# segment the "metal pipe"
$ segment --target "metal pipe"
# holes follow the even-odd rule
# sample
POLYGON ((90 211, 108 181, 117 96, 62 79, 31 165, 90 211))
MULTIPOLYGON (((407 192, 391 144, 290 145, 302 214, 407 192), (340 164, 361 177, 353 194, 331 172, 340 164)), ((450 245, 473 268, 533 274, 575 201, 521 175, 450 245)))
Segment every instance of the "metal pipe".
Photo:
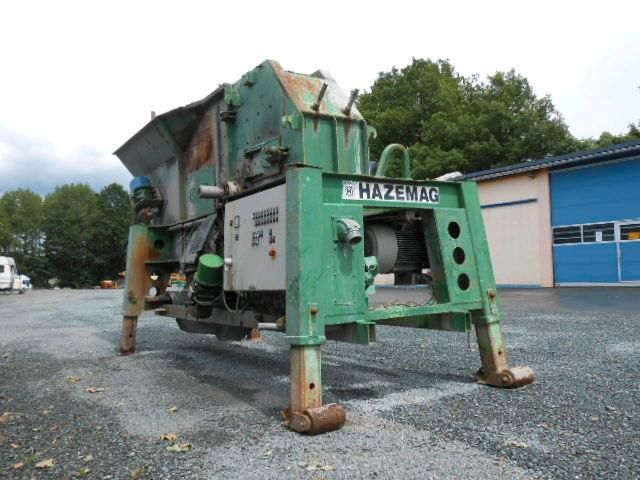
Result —
POLYGON ((389 144, 383 151, 380 158, 375 175, 377 177, 381 177, 385 175, 388 164, 394 151, 400 151, 403 155, 403 178, 411 179, 411 172, 409 152, 405 147, 399 144, 389 144))
POLYGON ((343 217, 337 220, 338 237, 340 241, 345 242, 353 246, 354 246, 361 242, 362 236, 361 225, 356 221, 352 219, 343 217))
POLYGON ((259 323, 258 328, 259 330, 278 331, 283 331, 283 329, 279 327, 277 323, 259 323))
POLYGON ((198 188, 198 194, 200 198, 204 198, 209 199, 213 198, 216 199, 221 198, 225 195, 225 191, 222 187, 206 185, 200 185, 198 188))

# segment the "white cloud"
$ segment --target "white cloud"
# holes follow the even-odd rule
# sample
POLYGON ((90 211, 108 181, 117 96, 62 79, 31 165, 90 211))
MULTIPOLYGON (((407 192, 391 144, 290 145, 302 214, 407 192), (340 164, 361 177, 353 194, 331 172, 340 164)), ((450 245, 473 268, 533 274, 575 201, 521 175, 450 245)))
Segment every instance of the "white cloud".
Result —
POLYGON ((49 193, 58 185, 66 183, 87 183, 98 192, 103 186, 116 182, 126 187, 131 176, 115 157, 109 156, 98 150, 81 145, 64 151, 43 139, 24 136, 0 127, 0 193, 22 187, 27 187, 43 195, 49 193))

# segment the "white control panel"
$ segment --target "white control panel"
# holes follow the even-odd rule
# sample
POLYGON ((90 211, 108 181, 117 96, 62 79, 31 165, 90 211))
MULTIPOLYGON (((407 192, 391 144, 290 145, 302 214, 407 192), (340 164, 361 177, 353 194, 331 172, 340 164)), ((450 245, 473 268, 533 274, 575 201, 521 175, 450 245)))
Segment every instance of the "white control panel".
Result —
POLYGON ((224 281, 224 289, 230 291, 269 290, 285 290, 286 270, 286 239, 286 185, 281 185, 228 203, 225 208, 224 235, 224 254, 225 258, 224 281))

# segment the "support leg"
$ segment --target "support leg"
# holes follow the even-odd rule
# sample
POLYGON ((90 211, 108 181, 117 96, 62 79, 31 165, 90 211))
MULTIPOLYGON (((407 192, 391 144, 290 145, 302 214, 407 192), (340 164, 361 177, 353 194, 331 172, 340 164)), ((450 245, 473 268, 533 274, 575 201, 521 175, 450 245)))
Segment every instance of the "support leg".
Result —
POLYGON ((481 359, 482 366, 475 375, 476 378, 479 383, 505 388, 514 388, 529 384, 533 382, 535 377, 533 371, 529 367, 523 366, 510 368, 508 357, 503 338, 499 322, 495 321, 491 323, 476 324, 475 328, 481 359))
POLYGON ((287 427, 298 432, 317 434, 338 429, 345 423, 346 415, 344 408, 337 404, 322 405, 321 360, 321 345, 291 345, 290 350, 291 378, 291 408, 283 412, 287 427))
POLYGON ((132 225, 129 231, 125 285, 123 293, 123 325, 121 341, 121 352, 125 355, 133 354, 136 349, 136 340, 137 322, 138 316, 144 311, 144 296, 151 286, 145 263, 150 257, 150 247, 147 235, 148 227, 144 225, 132 225))
POLYGON ((463 199, 467 215, 470 237, 473 247, 475 259, 478 271, 478 282, 483 302, 483 309, 472 313, 481 358, 482 366, 476 374, 476 379, 481 383, 497 387, 512 388, 526 385, 534 381, 534 372, 527 366, 510 367, 500 325, 501 309, 498 299, 489 250, 477 188, 475 182, 463 182, 462 187, 463 199))
POLYGON ((123 325, 121 343, 121 351, 123 355, 129 355, 134 353, 136 348, 137 317, 138 316, 123 316, 123 325))
POLYGON ((322 304, 328 300, 325 283, 318 278, 327 268, 322 255, 318 254, 318 218, 322 209, 322 169, 295 166, 287 170, 286 193, 286 236, 287 240, 286 259, 286 328, 287 340, 290 346, 291 382, 291 404, 289 409, 283 412, 286 425, 293 430, 313 434, 339 429, 345 423, 346 415, 344 408, 336 404, 322 405, 321 346, 326 340, 322 304))

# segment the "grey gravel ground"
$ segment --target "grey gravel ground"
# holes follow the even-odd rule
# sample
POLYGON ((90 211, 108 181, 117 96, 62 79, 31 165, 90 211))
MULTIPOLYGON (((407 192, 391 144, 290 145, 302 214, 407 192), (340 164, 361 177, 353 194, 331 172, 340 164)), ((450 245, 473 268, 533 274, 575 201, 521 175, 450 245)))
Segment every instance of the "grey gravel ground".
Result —
MULTIPOLYGON (((315 437, 296 435, 279 425, 279 410, 288 403, 288 351, 282 335, 266 332, 266 341, 222 343, 211 337, 183 333, 168 319, 147 314, 139 321, 139 353, 131 357, 118 356, 121 291, 35 291, 25 295, 0 295, 0 416, 0 466, 0 478, 68 478, 131 479, 133 471, 152 479, 279 478, 326 479, 357 478, 640 478, 640 381, 639 290, 629 289, 564 289, 501 292, 505 313, 504 329, 513 364, 529 364, 539 376, 535 384, 516 390, 502 390, 476 385, 470 375, 480 364, 476 347, 469 351, 465 334, 383 327, 378 330, 379 344, 370 348, 330 342, 324 348, 325 399, 346 405, 349 419, 343 430, 315 437), (160 435, 176 432, 179 443, 191 443, 192 450, 182 453, 168 451, 160 435), (36 462, 53 458, 56 464, 49 470, 36 469, 36 462), (89 387, 109 389, 87 394, 89 387)), ((384 289, 379 292, 379 302, 417 300, 425 293, 419 289, 384 289)))

